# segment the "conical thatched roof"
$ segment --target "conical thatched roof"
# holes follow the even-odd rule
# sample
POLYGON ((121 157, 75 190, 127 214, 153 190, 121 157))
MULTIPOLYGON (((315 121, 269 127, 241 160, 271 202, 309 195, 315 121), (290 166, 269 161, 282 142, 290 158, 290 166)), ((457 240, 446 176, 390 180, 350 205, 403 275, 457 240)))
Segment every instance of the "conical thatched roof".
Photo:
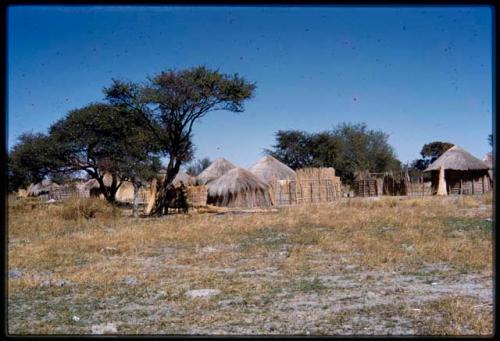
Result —
POLYGON ((243 207, 267 207, 271 205, 270 197, 267 184, 251 172, 238 167, 230 170, 222 176, 212 181, 207 184, 208 192, 209 202, 220 206, 243 207))
MULTIPOLYGON (((94 188, 100 188, 98 181, 95 179, 91 179, 87 181, 86 181, 84 185, 84 189, 86 190, 90 190, 94 188)), ((110 174, 106 173, 103 179, 104 185, 108 187, 111 186, 112 181, 112 177, 110 174)))
POLYGON ((261 159, 249 169, 249 171, 263 180, 268 184, 274 179, 279 180, 288 180, 295 179, 296 175, 295 171, 286 165, 282 163, 275 158, 271 156, 266 156, 261 159))
POLYGON ((49 191, 60 187, 59 185, 51 181, 51 180, 46 179, 36 184, 31 184, 27 190, 27 195, 30 196, 37 196, 44 193, 48 193, 49 191))
POLYGON ((487 153, 485 157, 483 158, 483 162, 484 162, 491 168, 493 168, 493 160, 492 153, 487 153))
POLYGON ((474 156, 468 152, 456 145, 444 152, 438 159, 437 159, 426 169, 423 171, 438 171, 442 165, 445 170, 458 170, 462 171, 473 170, 488 170, 489 168, 487 164, 474 156))
POLYGON ((195 179, 191 176, 183 171, 179 170, 179 171, 173 181, 174 186, 175 185, 179 185, 181 181, 182 181, 184 185, 189 186, 187 185, 192 185, 195 183, 195 179))
POLYGON ((217 158, 214 162, 196 177, 196 183, 200 185, 204 185, 213 180, 216 179, 225 174, 230 170, 236 168, 236 166, 227 160, 223 158, 217 158))

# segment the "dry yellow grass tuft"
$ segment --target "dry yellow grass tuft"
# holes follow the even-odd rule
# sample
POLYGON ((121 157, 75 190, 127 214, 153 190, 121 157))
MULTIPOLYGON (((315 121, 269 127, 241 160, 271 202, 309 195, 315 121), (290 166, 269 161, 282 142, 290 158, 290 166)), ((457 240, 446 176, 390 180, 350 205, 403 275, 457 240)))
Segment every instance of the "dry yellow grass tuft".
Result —
POLYGON ((425 305, 421 314, 427 316, 426 320, 421 324, 420 333, 427 335, 448 336, 471 335, 491 336, 493 329, 493 316, 492 305, 488 304, 480 304, 477 300, 472 297, 466 297, 452 296, 439 299, 431 302, 425 305))
POLYGON ((117 209, 106 201, 96 198, 72 198, 65 202, 59 207, 61 208, 58 213, 63 220, 74 220, 98 218, 115 218, 119 213, 118 209, 117 209))

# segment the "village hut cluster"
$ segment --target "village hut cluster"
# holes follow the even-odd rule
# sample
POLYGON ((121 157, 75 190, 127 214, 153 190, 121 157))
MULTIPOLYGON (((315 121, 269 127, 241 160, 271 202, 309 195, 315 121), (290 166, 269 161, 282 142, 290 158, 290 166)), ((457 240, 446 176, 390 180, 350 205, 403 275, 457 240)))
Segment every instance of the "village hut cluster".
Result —
POLYGON ((407 171, 395 173, 391 172, 383 173, 377 173, 359 172, 356 176, 354 182, 354 190, 355 196, 404 195, 414 196, 435 195, 469 195, 485 193, 492 190, 494 176, 493 171, 493 159, 491 153, 487 154, 484 160, 480 160, 456 144, 445 152, 424 170, 418 178, 411 178, 407 171))
MULTIPOLYGON (((458 146, 454 146, 444 153, 436 160, 416 179, 409 176, 407 172, 370 173, 365 171, 357 172, 350 192, 346 190, 333 168, 307 168, 294 170, 271 156, 265 156, 248 169, 241 168, 223 158, 218 158, 195 178, 180 170, 173 182, 174 187, 187 186, 187 201, 190 207, 199 207, 209 205, 233 208, 268 208, 274 206, 280 206, 330 202, 346 196, 412 195, 453 195, 478 194, 491 191, 493 183, 493 169, 492 154, 487 155, 484 160, 480 160, 458 146)), ((19 196, 40 196, 48 199, 61 200, 74 196, 80 197, 103 196, 99 191, 99 183, 94 179, 84 181, 74 181, 63 185, 59 185, 47 180, 34 184, 19 192, 19 196)), ((149 213, 153 207, 157 189, 165 177, 165 172, 160 172, 159 176, 149 184, 140 188, 139 195, 139 204, 144 205, 144 213, 149 213)), ((117 202, 132 203, 134 199, 134 189, 132 183, 125 181, 116 192, 117 202)), ((103 179, 106 186, 111 185, 111 176, 107 175, 103 179)))

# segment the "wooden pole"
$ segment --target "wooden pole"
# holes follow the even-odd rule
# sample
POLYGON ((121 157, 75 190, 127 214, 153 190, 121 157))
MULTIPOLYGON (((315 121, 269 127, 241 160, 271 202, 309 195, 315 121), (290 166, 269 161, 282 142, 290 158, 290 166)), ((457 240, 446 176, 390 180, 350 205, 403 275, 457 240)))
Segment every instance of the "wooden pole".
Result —
POLYGON ((472 194, 474 195, 475 194, 474 191, 474 180, 473 176, 471 180, 472 182, 472 194))
POLYGON ((463 193, 463 189, 462 188, 463 184, 462 181, 462 177, 460 180, 460 191, 459 192, 461 196, 463 193))
POLYGON ((482 179, 482 193, 486 193, 485 192, 484 177, 484 176, 480 179, 482 179))
POLYGON ((321 184, 321 177, 319 180, 319 187, 318 192, 319 196, 319 200, 321 203, 321 189, 322 191, 321 184))
POLYGON ((297 194, 299 183, 298 179, 295 184, 295 199, 297 205, 298 203, 298 198, 297 194))

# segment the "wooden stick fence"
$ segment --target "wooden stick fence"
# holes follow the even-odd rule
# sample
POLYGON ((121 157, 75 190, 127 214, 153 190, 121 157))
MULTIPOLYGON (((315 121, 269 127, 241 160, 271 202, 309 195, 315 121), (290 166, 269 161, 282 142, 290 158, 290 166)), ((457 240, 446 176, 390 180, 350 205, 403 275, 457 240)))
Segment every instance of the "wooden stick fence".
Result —
POLYGON ((301 179, 300 181, 294 180, 285 180, 277 181, 272 185, 271 194, 274 205, 279 206, 320 203, 331 202, 342 197, 342 188, 341 183, 328 179, 301 179))

